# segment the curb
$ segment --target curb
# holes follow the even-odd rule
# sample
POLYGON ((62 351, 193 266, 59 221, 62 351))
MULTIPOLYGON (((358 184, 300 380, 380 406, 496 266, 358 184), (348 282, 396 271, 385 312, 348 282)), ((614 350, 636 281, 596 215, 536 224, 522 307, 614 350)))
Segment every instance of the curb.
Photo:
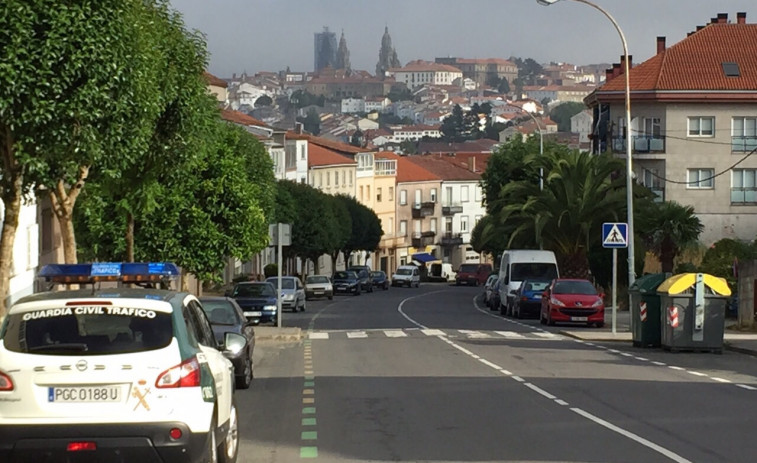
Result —
POLYGON ((266 327, 255 327, 254 329, 256 342, 299 342, 302 338, 302 330, 299 328, 288 328, 266 327))

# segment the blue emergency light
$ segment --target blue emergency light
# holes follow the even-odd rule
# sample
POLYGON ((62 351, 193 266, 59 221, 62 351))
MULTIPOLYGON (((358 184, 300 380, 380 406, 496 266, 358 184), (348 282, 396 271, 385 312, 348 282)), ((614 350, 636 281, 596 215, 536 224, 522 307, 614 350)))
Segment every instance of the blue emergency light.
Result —
POLYGON ((49 264, 42 267, 37 275, 49 282, 59 284, 88 284, 106 281, 128 283, 139 283, 162 282, 166 279, 180 277, 180 271, 175 264, 168 262, 148 262, 142 263, 122 262, 98 262, 87 264, 49 264))

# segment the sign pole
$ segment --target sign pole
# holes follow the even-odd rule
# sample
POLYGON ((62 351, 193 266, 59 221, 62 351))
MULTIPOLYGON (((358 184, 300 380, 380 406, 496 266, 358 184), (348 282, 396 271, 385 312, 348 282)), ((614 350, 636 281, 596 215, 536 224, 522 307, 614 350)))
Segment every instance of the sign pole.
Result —
POLYGON ((282 283, 282 268, 283 264, 282 251, 282 223, 277 223, 277 234, 276 238, 277 246, 277 295, 277 324, 278 328, 282 328, 282 317, 283 313, 282 308, 282 297, 281 293, 282 283))
POLYGON ((612 287, 612 331, 613 335, 616 334, 617 318, 617 248, 612 248, 613 256, 613 263, 612 280, 613 278, 612 287))

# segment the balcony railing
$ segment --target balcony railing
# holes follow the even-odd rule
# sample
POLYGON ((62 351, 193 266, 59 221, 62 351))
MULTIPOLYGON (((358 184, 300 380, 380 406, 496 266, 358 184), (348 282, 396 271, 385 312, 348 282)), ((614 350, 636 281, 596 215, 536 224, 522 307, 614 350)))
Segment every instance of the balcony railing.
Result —
POLYGON ((437 233, 433 231, 427 231, 418 233, 420 232, 413 233, 412 238, 412 247, 419 248, 435 244, 434 243, 434 239, 437 233))
POLYGON ((412 217, 417 219, 418 218, 423 218, 434 214, 435 206, 435 202, 424 202, 422 203, 417 203, 413 204, 412 209, 412 217))
POLYGON ((455 246, 463 244, 463 239, 461 233, 445 233, 441 238, 441 246, 455 246))
POLYGON ((757 137, 753 136, 732 136, 732 152, 749 152, 757 148, 757 137))
MULTIPOLYGON (((633 154, 650 153, 665 153, 665 136, 632 136, 633 146, 633 154)), ((613 151, 619 153, 626 153, 626 141, 625 137, 612 138, 613 151)))
POLYGON ((442 216, 450 216, 455 214, 462 213, 463 209, 462 205, 457 203, 448 203, 442 206, 442 216))

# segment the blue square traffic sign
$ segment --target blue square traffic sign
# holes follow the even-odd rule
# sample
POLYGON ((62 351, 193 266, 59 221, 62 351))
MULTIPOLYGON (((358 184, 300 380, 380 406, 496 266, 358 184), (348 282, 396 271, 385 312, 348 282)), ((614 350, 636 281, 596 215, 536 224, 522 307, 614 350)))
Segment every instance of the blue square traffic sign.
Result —
POLYGON ((603 223, 602 228, 602 245, 606 248, 626 248, 628 245, 628 228, 627 223, 603 223))

